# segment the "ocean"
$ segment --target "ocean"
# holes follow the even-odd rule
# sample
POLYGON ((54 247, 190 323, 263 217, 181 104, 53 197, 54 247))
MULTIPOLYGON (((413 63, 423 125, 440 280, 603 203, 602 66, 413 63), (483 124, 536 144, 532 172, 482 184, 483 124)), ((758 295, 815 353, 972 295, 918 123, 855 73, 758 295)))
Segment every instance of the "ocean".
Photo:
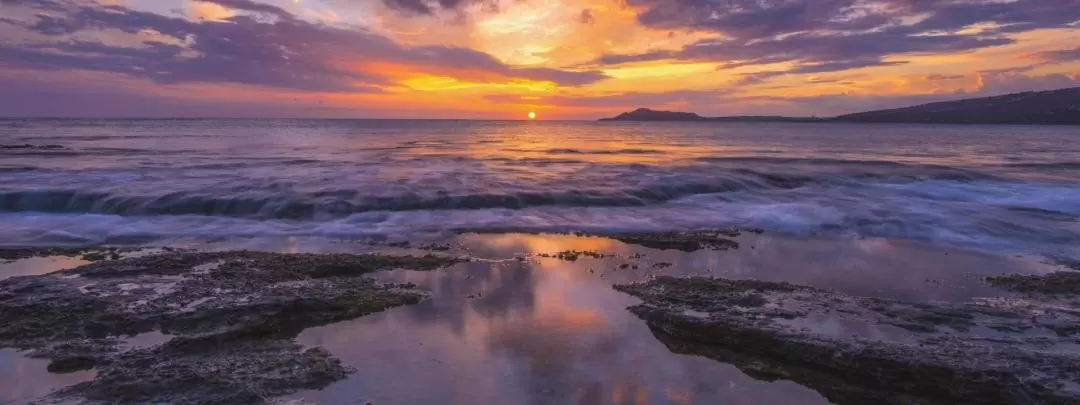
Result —
POLYGON ((1080 249, 1080 131, 1072 127, 815 124, 783 123, 637 123, 383 120, 0 120, 0 243, 7 245, 80 245, 284 237, 344 239, 393 238, 446 234, 467 230, 586 232, 681 230, 749 225, 791 235, 836 235, 899 238, 1078 259, 1080 249))
MULTIPOLYGON (((790 282, 852 295, 943 305, 1011 296, 984 281, 992 275, 1054 273, 1080 255, 1080 131, 1069 127, 734 123, 648 123, 340 120, 0 120, 0 246, 134 245, 124 258, 90 264, 91 256, 52 251, 0 262, 8 321, 63 328, 68 317, 48 325, 22 308, 65 308, 62 285, 83 293, 114 285, 128 294, 195 294, 182 310, 214 319, 238 294, 245 272, 225 274, 221 262, 202 263, 183 276, 158 275, 160 263, 140 266, 140 257, 200 257, 207 252, 249 249, 272 252, 430 254, 468 259, 440 270, 390 269, 363 276, 430 295, 426 301, 344 320, 322 315, 316 304, 301 318, 320 320, 283 336, 303 348, 318 348, 349 369, 348 376, 299 389, 286 378, 272 403, 307 404, 794 404, 865 404, 839 394, 801 366, 758 356, 707 357, 667 340, 627 308, 643 302, 611 287, 669 276, 696 276, 790 282), (732 226, 762 228, 733 238, 730 249, 674 250, 596 234, 647 231, 702 230, 732 226), (117 279, 105 280, 54 271, 110 268, 117 279), (222 288, 172 288, 194 280, 215 280, 222 288), (192 247, 202 253, 176 253, 172 247, 192 247), (590 252, 570 259, 559 252, 590 252), (24 286, 55 286, 44 291, 24 286)), ((30 351, 0 347, 0 403, 21 404, 66 397, 93 387, 116 387, 116 372, 131 372, 161 384, 138 386, 152 394, 187 395, 186 362, 208 361, 194 353, 143 356, 136 371, 102 363, 91 369, 60 373, 30 351)), ((847 319, 821 312, 800 320, 810 328, 844 338, 907 342, 911 332, 893 325, 847 319)), ((118 356, 169 353, 169 343, 191 338, 182 331, 155 328, 116 336, 118 356)), ((247 292, 275 301, 316 279, 285 281, 247 292)), ((227 392, 251 392, 243 370, 223 377, 227 392)), ((260 301, 230 310, 255 311, 270 305, 260 301)), ((322 289, 330 298, 342 291, 322 289)))

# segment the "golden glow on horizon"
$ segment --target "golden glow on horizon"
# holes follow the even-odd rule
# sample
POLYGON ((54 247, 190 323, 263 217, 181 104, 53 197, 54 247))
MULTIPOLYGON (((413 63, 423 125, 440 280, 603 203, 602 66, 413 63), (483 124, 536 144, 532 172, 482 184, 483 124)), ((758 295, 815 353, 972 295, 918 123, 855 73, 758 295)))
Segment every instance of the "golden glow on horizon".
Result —
MULTIPOLYGON (((290 59, 290 64, 322 66, 345 77, 356 75, 355 91, 327 86, 274 86, 289 80, 243 82, 224 74, 228 80, 200 82, 158 82, 146 77, 86 70, 50 74, 33 72, 37 83, 107 84, 131 92, 195 103, 251 104, 250 115, 272 110, 281 115, 522 119, 523 110, 528 120, 597 119, 642 107, 695 112, 704 115, 835 115, 869 109, 901 107, 912 101, 955 99, 1008 92, 1080 85, 1080 60, 1047 60, 1049 54, 1072 50, 1080 40, 1080 24, 1008 33, 1011 43, 957 52, 891 53, 885 48, 879 65, 799 73, 798 68, 812 63, 797 60, 760 58, 760 63, 740 64, 740 53, 604 64, 616 55, 676 55, 685 45, 725 40, 724 35, 704 29, 645 27, 639 18, 651 2, 616 0, 494 0, 425 15, 389 8, 381 1, 250 0, 255 3, 279 7, 305 21, 320 25, 311 29, 358 30, 388 41, 380 46, 339 44, 304 55, 310 60, 290 59), (427 50, 446 52, 448 63, 421 57, 427 50)), ((180 0, 178 9, 188 21, 240 28, 232 19, 251 16, 257 23, 271 23, 277 19, 264 13, 225 6, 244 2, 215 2, 207 0, 180 0)), ((191 43, 146 28, 136 33, 111 28, 80 33, 82 41, 95 41, 108 46, 141 49, 157 41, 186 49, 181 57, 199 57, 191 43)), ((152 0, 97 0, 102 4, 121 4, 144 12, 163 13, 172 9, 152 0)), ((961 27, 954 35, 1002 32, 996 24, 983 22, 961 27)), ((5 67, 12 77, 29 77, 28 71, 5 67)), ((288 37, 258 39, 293 45, 288 37)), ((434 8, 443 2, 420 0, 434 8)), ((310 83, 321 83, 314 71, 310 83)))

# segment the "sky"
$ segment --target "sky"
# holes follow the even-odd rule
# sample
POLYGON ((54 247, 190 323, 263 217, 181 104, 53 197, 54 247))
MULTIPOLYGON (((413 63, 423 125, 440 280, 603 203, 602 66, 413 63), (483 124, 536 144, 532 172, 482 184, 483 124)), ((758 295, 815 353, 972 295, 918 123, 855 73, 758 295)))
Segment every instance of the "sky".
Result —
POLYGON ((1080 86, 1080 0, 0 0, 0 117, 276 117, 525 119, 530 111, 542 119, 595 119, 640 107, 697 112, 703 115, 833 115, 970 97, 1080 86))

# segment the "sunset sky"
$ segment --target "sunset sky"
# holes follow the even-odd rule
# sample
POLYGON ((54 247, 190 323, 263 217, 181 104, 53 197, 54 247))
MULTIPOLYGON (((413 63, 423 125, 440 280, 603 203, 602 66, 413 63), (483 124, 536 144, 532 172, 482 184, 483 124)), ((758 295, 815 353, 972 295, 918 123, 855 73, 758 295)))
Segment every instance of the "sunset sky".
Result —
POLYGON ((691 111, 711 116, 752 114, 829 115, 967 97, 1080 86, 1080 0, 95 0, 0 0, 0 116, 219 117, 525 118, 533 110, 543 119, 592 119, 639 107, 691 111))

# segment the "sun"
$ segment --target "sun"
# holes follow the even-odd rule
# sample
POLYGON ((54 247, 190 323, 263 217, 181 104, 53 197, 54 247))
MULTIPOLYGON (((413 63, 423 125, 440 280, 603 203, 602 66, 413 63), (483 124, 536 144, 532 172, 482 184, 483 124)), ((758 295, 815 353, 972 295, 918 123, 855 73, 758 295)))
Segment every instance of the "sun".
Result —
POLYGON ((528 117, 531 121, 532 120, 536 119, 537 115, 535 112, 530 112, 528 113, 528 117))

